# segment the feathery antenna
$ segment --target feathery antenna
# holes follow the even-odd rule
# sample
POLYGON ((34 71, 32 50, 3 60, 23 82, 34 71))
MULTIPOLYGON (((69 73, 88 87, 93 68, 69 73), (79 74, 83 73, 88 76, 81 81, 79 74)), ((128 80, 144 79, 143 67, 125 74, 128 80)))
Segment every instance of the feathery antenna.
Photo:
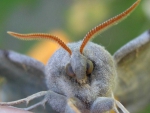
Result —
POLYGON ((55 41, 63 48, 71 55, 72 53, 68 46, 61 40, 57 37, 49 34, 43 33, 37 33, 25 34, 21 34, 13 32, 8 31, 7 33, 17 38, 25 40, 29 40, 44 39, 51 39, 55 41))
POLYGON ((80 47, 80 53, 82 54, 84 48, 89 40, 98 34, 112 26, 118 23, 122 20, 126 18, 129 14, 131 14, 132 11, 137 7, 140 2, 140 0, 137 0, 133 5, 126 10, 120 14, 108 20, 97 26, 88 32, 84 39, 83 40, 83 41, 80 47))

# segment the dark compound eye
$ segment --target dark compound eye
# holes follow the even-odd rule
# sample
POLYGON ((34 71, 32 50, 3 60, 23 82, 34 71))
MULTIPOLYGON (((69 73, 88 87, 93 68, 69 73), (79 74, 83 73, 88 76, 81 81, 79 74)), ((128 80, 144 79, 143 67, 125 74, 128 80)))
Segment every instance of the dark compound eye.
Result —
POLYGON ((75 74, 72 69, 70 62, 69 64, 67 64, 66 68, 66 72, 68 76, 73 77, 75 76, 75 74))
POLYGON ((94 67, 92 62, 89 60, 87 62, 87 74, 91 74, 93 70, 94 67))

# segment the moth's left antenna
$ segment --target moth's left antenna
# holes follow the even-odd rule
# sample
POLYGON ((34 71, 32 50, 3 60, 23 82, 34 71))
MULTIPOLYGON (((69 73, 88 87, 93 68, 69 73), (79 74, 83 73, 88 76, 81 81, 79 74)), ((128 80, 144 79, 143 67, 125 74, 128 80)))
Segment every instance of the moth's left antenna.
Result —
POLYGON ((63 48, 71 55, 72 53, 69 47, 61 40, 57 37, 49 34, 43 33, 37 33, 25 34, 21 34, 13 32, 8 31, 7 33, 17 38, 25 40, 29 40, 44 39, 50 39, 55 41, 56 42, 63 48))

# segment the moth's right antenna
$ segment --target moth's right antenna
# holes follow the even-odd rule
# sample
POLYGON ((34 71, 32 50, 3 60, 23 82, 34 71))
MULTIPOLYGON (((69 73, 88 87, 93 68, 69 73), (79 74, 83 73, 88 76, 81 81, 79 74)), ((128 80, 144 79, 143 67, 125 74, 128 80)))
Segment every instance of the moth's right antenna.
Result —
POLYGON ((7 33, 15 37, 20 39, 27 40, 42 39, 50 39, 55 41, 63 48, 71 55, 72 53, 69 47, 61 40, 57 37, 49 34, 43 33, 37 33, 25 34, 21 34, 13 32, 8 31, 7 33))
POLYGON ((83 40, 83 41, 80 47, 80 53, 82 54, 84 48, 89 40, 99 33, 100 33, 106 29, 107 29, 113 25, 117 24, 118 23, 122 20, 126 18, 138 5, 140 2, 140 0, 137 0, 134 4, 122 13, 112 18, 97 26, 88 32, 84 39, 83 40))

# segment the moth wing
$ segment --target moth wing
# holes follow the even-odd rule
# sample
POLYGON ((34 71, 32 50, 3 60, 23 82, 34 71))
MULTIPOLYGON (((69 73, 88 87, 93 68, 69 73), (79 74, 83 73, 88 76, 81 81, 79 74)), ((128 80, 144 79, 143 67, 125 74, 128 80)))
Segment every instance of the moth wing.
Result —
POLYGON ((40 62, 34 59, 24 55, 11 51, 4 50, 0 50, 0 77, 2 81, 3 79, 3 84, 1 83, 2 84, 0 94, 2 100, 5 101, 10 101, 18 99, 23 98, 32 94, 43 90, 47 90, 46 85, 44 81, 45 75, 45 66, 40 62))
POLYGON ((149 102, 150 104, 150 94, 149 96, 150 90, 150 31, 146 31, 141 35, 128 43, 118 50, 113 56, 116 63, 117 70, 118 74, 118 84, 116 87, 115 96, 126 106, 129 111, 134 113, 135 112, 139 111, 139 110, 144 108, 149 102))

